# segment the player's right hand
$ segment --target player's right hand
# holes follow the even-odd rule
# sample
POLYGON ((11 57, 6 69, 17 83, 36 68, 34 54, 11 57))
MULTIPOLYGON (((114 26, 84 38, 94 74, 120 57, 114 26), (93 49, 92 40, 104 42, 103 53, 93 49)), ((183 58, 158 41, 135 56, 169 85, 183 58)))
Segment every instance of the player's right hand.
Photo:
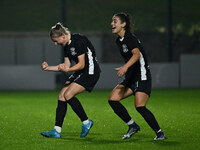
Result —
POLYGON ((123 66, 122 67, 116 68, 114 69, 118 71, 117 74, 117 76, 121 78, 122 77, 124 76, 128 69, 127 67, 123 66))
POLYGON ((42 69, 44 70, 48 70, 48 63, 44 61, 41 66, 42 69))

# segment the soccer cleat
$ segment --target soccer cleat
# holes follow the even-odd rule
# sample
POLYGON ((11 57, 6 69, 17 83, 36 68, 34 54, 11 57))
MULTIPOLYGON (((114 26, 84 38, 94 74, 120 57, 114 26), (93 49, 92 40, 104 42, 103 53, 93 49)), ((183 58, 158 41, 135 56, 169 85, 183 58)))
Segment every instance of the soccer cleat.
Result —
POLYGON ((41 132, 41 135, 45 137, 58 138, 62 137, 61 136, 61 133, 59 133, 55 130, 57 129, 52 129, 54 130, 51 130, 47 132, 41 132))
POLYGON ((82 127, 82 131, 80 137, 86 137, 89 132, 89 131, 92 127, 93 125, 93 121, 91 120, 90 119, 88 124, 83 124, 82 127))
POLYGON ((163 140, 167 138, 163 131, 161 131, 155 134, 158 135, 153 139, 155 140, 163 140))
POLYGON ((131 136, 141 130, 140 129, 140 128, 135 122, 131 125, 129 125, 129 129, 126 134, 121 138, 124 140, 130 138, 131 136))

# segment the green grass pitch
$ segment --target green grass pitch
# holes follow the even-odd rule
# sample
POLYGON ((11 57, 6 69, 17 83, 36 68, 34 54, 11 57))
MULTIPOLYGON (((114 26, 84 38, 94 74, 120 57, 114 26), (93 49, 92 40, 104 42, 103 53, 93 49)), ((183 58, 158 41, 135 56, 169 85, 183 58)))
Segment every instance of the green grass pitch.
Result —
POLYGON ((81 123, 79 119, 68 104, 68 111, 62 129, 62 139, 43 138, 39 132, 51 130, 54 126, 55 114, 57 103, 57 98, 59 91, 0 91, 0 150, 58 150, 109 150, 146 150, 195 150, 200 149, 200 89, 162 89, 158 90, 154 89, 147 105, 148 108, 153 112, 165 134, 167 135, 168 139, 163 141, 154 141, 155 134, 135 109, 134 106, 134 98, 130 97, 122 102, 126 107, 133 118, 141 127, 141 131, 136 134, 131 138, 123 141, 121 138, 126 132, 128 128, 113 112, 107 102, 110 90, 96 90, 91 93, 84 92, 78 96, 89 118, 94 121, 94 125, 90 132, 86 138, 80 138, 81 127, 81 123))

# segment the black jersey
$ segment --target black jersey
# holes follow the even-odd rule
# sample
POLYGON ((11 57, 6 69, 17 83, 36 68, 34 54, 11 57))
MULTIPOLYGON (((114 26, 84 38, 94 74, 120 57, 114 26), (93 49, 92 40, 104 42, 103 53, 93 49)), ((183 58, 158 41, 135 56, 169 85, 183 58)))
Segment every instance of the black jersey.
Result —
POLYGON ((120 52, 122 56, 124 59, 125 63, 129 61, 133 54, 131 52, 134 48, 138 48, 140 52, 141 57, 140 57, 138 61, 133 64, 128 70, 125 76, 125 77, 130 78, 130 80, 140 81, 145 80, 151 79, 151 77, 148 62, 146 56, 146 55, 140 42, 135 35, 129 32, 126 32, 124 37, 120 39, 120 37, 117 38, 116 42, 120 50, 120 52))
POLYGON ((100 72, 100 70, 99 66, 97 62, 95 50, 92 44, 88 39, 86 36, 79 34, 71 34, 71 38, 69 42, 65 45, 64 50, 65 57, 68 57, 70 61, 72 60, 76 63, 78 63, 78 56, 85 54, 85 66, 83 70, 77 71, 81 73, 82 72, 90 74, 88 75, 92 75, 96 72, 100 72))

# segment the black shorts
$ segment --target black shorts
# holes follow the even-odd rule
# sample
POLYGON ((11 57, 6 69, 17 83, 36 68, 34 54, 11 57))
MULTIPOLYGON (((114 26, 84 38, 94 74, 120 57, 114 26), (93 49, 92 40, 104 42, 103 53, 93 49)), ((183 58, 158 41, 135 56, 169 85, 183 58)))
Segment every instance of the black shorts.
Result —
POLYGON ((147 94, 148 94, 149 98, 151 94, 151 79, 147 80, 139 81, 129 81, 125 79, 119 84, 126 86, 124 87, 126 87, 130 88, 133 92, 133 94, 134 96, 136 92, 143 92, 147 94))
POLYGON ((70 76, 67 81, 71 82, 69 84, 73 82, 74 82, 82 86, 89 92, 91 92, 99 79, 100 75, 100 72, 96 72, 92 75, 87 74, 89 73, 83 73, 85 72, 79 73, 76 72, 70 76))

